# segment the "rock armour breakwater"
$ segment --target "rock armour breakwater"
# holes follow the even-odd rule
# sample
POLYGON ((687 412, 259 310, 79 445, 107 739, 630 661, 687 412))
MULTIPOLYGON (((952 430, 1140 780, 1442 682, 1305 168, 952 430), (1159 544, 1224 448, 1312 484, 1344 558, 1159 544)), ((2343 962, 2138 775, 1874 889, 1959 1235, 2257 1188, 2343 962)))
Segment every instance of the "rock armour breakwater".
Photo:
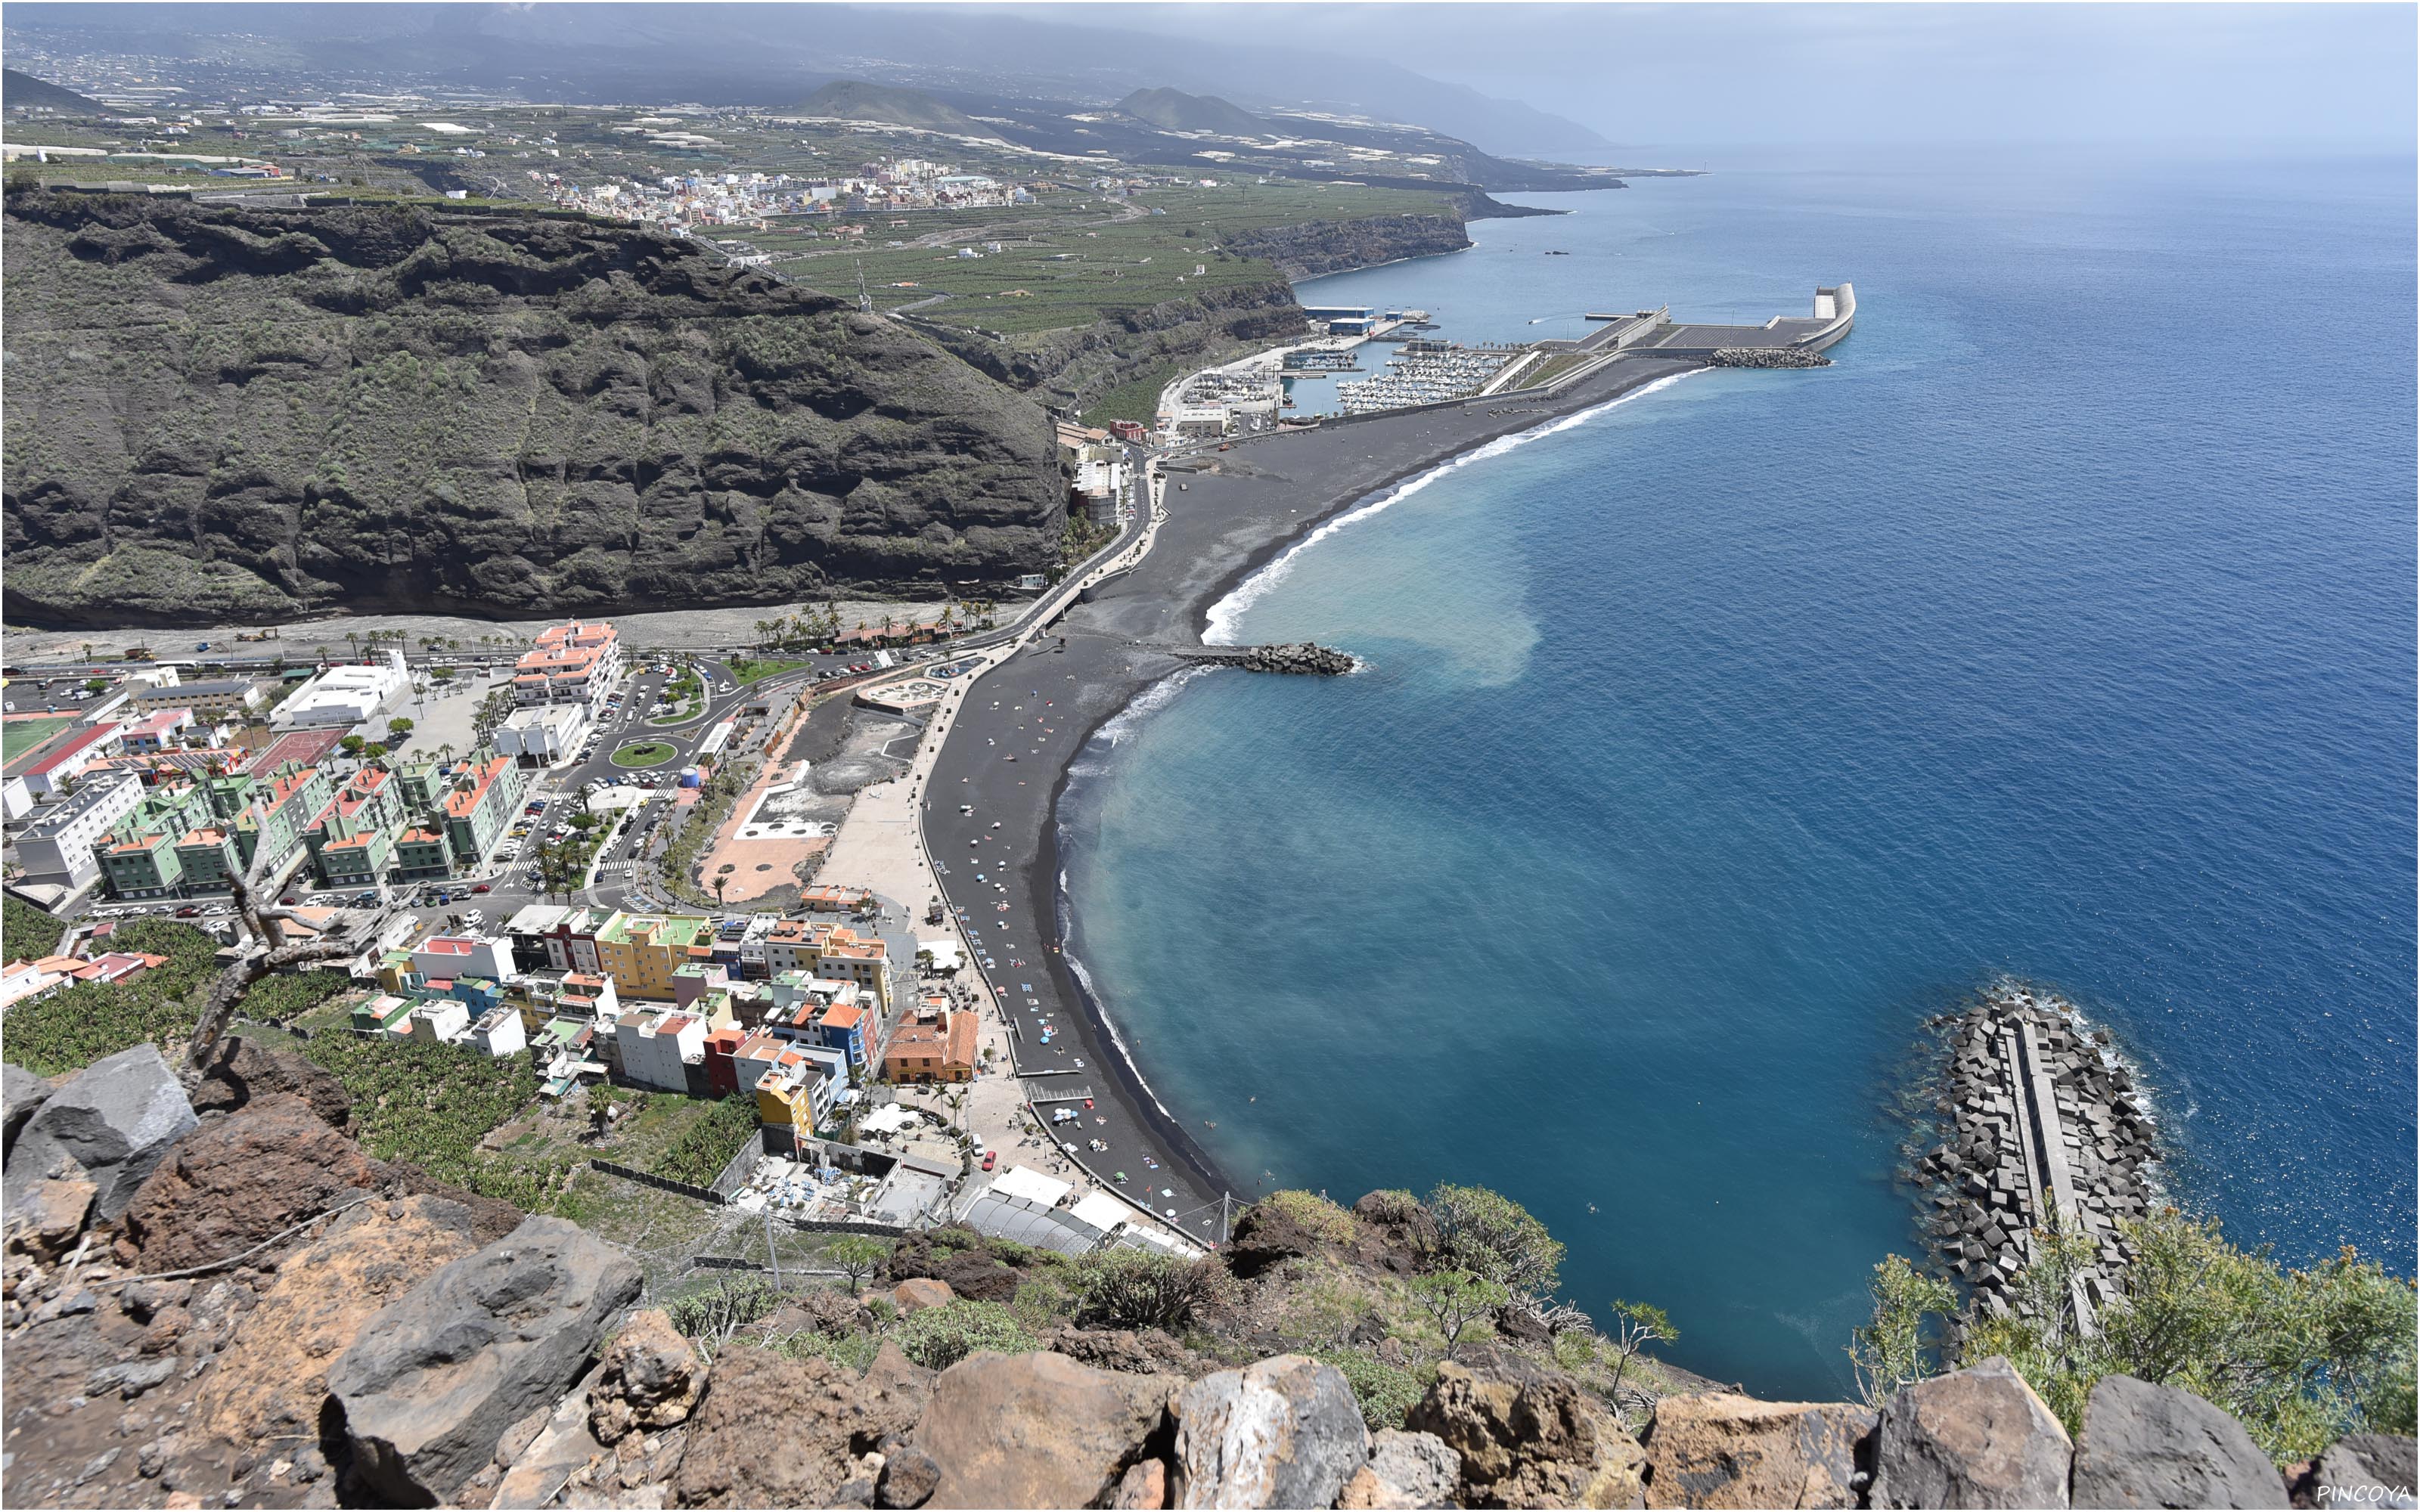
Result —
POLYGON ((1349 653, 1308 642, 1236 647, 1218 646, 1184 649, 1181 654, 1189 661, 1210 665, 1241 667, 1248 671, 1291 674, 1341 675, 1355 671, 1359 662, 1349 653))
POLYGON ((1819 352, 1806 347, 1720 347, 1714 350, 1707 360, 1711 365, 1721 367, 1780 369, 1807 369, 1831 365, 1831 360, 1819 352))
MULTIPOLYGON (((2155 1194, 2151 1179, 2157 1157, 2153 1128, 2130 1069, 2115 1058, 2106 1030, 2089 1030, 2064 999, 2017 985, 1995 986, 1963 1012, 1932 1021, 1947 1042, 1938 1102, 1941 1140, 1916 1160, 1913 1176, 1932 1192, 1926 1231, 1941 1266, 1968 1285, 1977 1313, 1996 1316, 2029 1306, 2013 1281, 2037 1257, 2042 1232, 2059 1224, 2089 1239, 2098 1264, 2131 1258, 2120 1225, 2144 1217, 2155 1194)), ((2085 1269, 2076 1281, 2078 1313, 2087 1319, 2105 1302, 2109 1284, 2095 1264, 2085 1269)))

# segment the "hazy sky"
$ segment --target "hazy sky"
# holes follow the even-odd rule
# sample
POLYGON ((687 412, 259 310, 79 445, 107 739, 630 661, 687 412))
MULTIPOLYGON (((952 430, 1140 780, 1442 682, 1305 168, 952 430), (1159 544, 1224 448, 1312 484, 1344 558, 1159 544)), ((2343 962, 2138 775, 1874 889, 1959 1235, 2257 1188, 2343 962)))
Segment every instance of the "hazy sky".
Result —
POLYGON ((2338 5, 1369 5, 1368 4, 1018 6, 1029 14, 1241 42, 1259 33, 1326 50, 1376 52, 1418 71, 1556 111, 1624 143, 1977 142, 2360 143, 2413 146, 2420 10, 2408 4, 2338 5))

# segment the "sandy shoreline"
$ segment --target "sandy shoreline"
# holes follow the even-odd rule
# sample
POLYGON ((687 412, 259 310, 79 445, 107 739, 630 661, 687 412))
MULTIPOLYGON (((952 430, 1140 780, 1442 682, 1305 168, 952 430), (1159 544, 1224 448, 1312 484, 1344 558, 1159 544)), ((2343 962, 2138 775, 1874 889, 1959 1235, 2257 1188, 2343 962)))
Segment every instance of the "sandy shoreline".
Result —
MULTIPOLYGON (((1081 957, 1082 924, 1062 893, 1059 814, 1074 764, 1103 729, 1151 687, 1189 664, 1156 647, 1201 643, 1211 609, 1326 521, 1492 441, 1604 406, 1659 379, 1696 370, 1693 363, 1625 361, 1546 402, 1474 401, 1459 409, 1384 416, 1256 440, 1207 456, 1218 471, 1171 474, 1166 499, 1170 516, 1152 552, 1131 571, 1085 592, 1034 644, 980 680, 939 753, 923 818, 935 856, 980 856, 987 841, 1023 856, 1006 893, 1043 939, 1035 961, 989 973, 997 986, 1014 971, 1032 991, 1000 995, 1032 1024, 1047 1013, 1059 1026, 1052 1052, 1115 1078, 1109 1153, 1081 1152, 1081 1163, 1106 1176, 1133 1165, 1137 1143, 1163 1163, 1150 1181, 1184 1189, 1159 1205, 1177 1208, 1187 1231, 1209 1239, 1196 1214, 1217 1214, 1223 1193, 1249 1201, 1254 1187, 1235 1185, 1193 1134, 1204 1111, 1164 1106, 1149 1081, 1150 1045, 1110 1032, 1111 1012, 1070 969, 1069 953, 1081 957), (962 817, 951 800, 972 801, 977 813, 962 817), (1032 714, 1063 721, 1045 728, 1032 714)), ((1000 905, 1001 873, 953 869, 942 890, 979 925, 1000 905)), ((1029 1039, 1019 1043, 1018 1069, 1056 1069, 1029 1039)))

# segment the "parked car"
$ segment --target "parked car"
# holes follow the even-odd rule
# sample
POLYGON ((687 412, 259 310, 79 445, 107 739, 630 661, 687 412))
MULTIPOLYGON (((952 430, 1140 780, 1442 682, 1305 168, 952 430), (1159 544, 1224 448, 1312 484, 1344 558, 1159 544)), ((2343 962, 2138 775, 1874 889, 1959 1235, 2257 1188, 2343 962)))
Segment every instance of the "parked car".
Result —
POLYGON ((473 894, 486 894, 492 890, 490 885, 482 883, 474 886, 472 889, 473 894))
POLYGON ((187 918, 198 917, 202 910, 196 905, 189 904, 177 909, 175 917, 181 918, 187 918))
POLYGON ((998 1150, 985 1150, 981 1165, 981 1169, 985 1172, 991 1172, 997 1165, 998 1150))

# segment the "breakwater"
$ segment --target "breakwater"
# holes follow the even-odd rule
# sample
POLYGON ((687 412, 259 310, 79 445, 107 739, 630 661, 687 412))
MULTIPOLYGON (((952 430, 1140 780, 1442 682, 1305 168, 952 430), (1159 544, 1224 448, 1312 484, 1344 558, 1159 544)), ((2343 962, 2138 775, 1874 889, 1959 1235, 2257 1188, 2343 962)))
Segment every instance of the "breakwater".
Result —
POLYGON ((1712 366, 1724 367, 1783 369, 1817 368, 1831 365, 1831 360, 1814 349, 1797 347, 1726 347, 1715 348, 1706 360, 1712 366))
POLYGON ((1244 646, 1218 645, 1170 648, 1188 661, 1210 665, 1233 666, 1255 671, 1289 674, 1341 675, 1354 671, 1359 663, 1351 654, 1308 641, 1298 643, 1244 646))
POLYGON ((2040 1258, 2053 1231, 2079 1234, 2086 1246, 2065 1302, 2085 1329, 2111 1294, 2108 1273, 2130 1257, 2122 1225, 2145 1215, 2155 1195, 2151 1179, 2157 1157, 2153 1128, 2131 1070, 2117 1058, 2107 1031, 2086 1026, 2072 1005, 2050 993, 2016 984, 1993 987, 1961 1012, 1932 1021, 1947 1041, 1936 1111, 1940 1140, 1916 1160, 1914 1177, 1931 1191, 1927 1235, 1941 1268, 1966 1283, 1977 1314, 1993 1316, 2040 1307, 2045 1300, 2016 1286, 2018 1275, 2040 1258))

